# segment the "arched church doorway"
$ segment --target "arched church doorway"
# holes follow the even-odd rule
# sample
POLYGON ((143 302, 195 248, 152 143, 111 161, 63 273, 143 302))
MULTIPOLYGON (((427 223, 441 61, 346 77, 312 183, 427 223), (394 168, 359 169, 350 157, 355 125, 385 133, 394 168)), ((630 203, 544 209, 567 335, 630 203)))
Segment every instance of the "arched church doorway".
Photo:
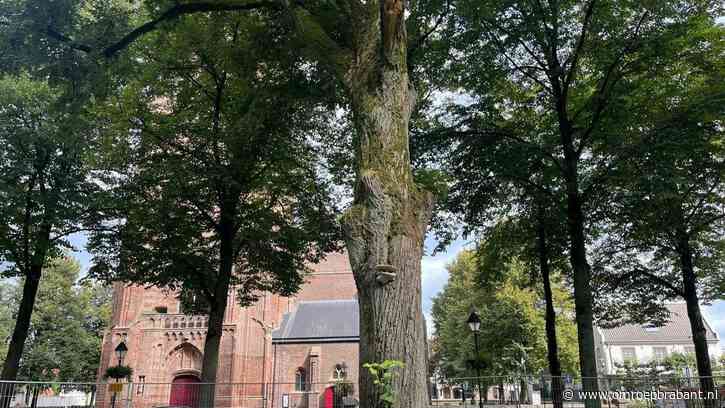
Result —
POLYGON ((200 394, 200 381, 196 376, 190 375, 182 375, 175 377, 172 383, 170 396, 169 405, 175 407, 182 407, 197 408, 200 394))

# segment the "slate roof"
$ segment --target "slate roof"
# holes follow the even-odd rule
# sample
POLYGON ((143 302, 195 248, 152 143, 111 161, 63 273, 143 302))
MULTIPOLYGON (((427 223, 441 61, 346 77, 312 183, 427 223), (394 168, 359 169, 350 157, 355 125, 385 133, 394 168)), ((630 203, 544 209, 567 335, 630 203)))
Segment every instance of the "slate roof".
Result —
POLYGON ((325 300, 323 301, 303 301, 298 303, 296 308, 293 312, 285 314, 279 328, 272 333, 272 343, 304 343, 327 342, 359 342, 359 312, 357 300, 325 300))
MULTIPOLYGON (((664 326, 660 327, 656 330, 647 330, 645 326, 631 324, 609 329, 601 329, 604 341, 609 344, 616 343, 656 343, 679 344, 691 344, 692 342, 690 326, 687 313, 686 304, 682 303, 672 303, 666 305, 670 312, 670 317, 668 322, 664 326)), ((717 335, 705 319, 706 333, 707 340, 714 342, 718 341, 717 335)))

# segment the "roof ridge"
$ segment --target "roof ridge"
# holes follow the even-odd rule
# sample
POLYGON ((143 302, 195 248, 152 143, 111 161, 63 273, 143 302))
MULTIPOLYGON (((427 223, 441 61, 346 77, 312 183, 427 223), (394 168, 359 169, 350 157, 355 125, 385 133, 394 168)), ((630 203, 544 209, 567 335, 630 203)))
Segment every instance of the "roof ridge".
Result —
POLYGON ((299 305, 305 303, 303 304, 318 303, 357 303, 357 299, 330 299, 326 300, 306 300, 298 301, 297 304, 299 305))

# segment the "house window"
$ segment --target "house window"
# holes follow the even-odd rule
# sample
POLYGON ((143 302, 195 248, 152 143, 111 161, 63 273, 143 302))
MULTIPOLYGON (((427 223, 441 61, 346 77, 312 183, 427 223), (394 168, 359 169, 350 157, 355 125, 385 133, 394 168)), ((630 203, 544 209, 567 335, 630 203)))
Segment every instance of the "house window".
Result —
POLYGON ((654 347, 654 357, 655 361, 660 362, 664 361, 667 356, 667 351, 666 347, 654 347))
POLYGON ((623 362, 635 362, 636 360, 636 351, 634 347, 622 347, 621 352, 622 350, 622 356, 623 362))
POLYGON ((306 390, 306 386, 307 378, 305 369, 301 367, 300 367, 296 370, 295 375, 295 391, 304 391, 306 390))
POLYGON ((345 363, 338 363, 340 364, 336 364, 334 370, 333 375, 333 379, 338 380, 344 380, 347 378, 346 365, 345 363))

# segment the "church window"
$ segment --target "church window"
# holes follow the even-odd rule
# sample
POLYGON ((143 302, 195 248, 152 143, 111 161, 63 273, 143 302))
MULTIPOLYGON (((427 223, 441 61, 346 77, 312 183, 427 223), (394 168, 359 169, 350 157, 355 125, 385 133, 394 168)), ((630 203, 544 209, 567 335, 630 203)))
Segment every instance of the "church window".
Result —
POLYGON ((343 380, 347 378, 347 374, 346 365, 345 363, 339 363, 335 365, 335 366, 333 374, 333 378, 336 380, 343 380))
POLYGON ((300 367, 296 370, 295 375, 295 391, 305 391, 306 389, 306 384, 307 380, 305 368, 300 367))
POLYGON ((144 375, 140 375, 138 378, 138 383, 136 386, 137 394, 142 394, 144 393, 145 383, 145 377, 144 375))

